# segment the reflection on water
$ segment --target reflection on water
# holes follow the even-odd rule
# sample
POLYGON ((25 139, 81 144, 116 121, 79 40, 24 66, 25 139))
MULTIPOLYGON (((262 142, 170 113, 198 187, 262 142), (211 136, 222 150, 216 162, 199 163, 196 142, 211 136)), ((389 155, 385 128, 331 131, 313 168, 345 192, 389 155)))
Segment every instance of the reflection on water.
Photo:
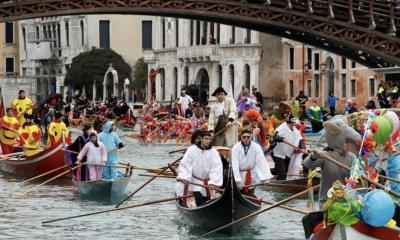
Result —
MULTIPOLYGON (((37 184, 42 183, 43 179, 26 184, 21 184, 22 179, 0 173, 0 239, 87 239, 91 238, 100 239, 139 239, 143 240, 164 239, 185 239, 205 233, 204 231, 197 229, 191 229, 177 221, 178 212, 173 201, 166 203, 124 210, 81 218, 57 222, 45 225, 40 224, 44 221, 64 217, 105 210, 113 208, 108 202, 91 201, 80 198, 71 180, 62 179, 46 185, 25 196, 21 196, 22 193, 37 184)), ((304 239, 301 223, 301 215, 280 209, 273 209, 260 215, 245 229, 237 235, 232 237, 217 234, 206 239, 275 239, 304 239)), ((180 157, 180 154, 167 155, 169 151, 182 148, 181 146, 167 145, 145 145, 129 140, 126 148, 120 150, 120 162, 130 163, 137 166, 152 167, 160 167, 180 157)), ((171 179, 157 179, 140 191, 128 202, 124 206, 157 199, 168 198, 174 196, 175 181, 171 179)), ((258 189, 257 195, 269 201, 278 201, 287 196, 258 189)), ((129 194, 149 178, 137 176, 140 171, 135 171, 132 181, 128 187, 129 194)), ((304 209, 306 205, 305 199, 291 201, 288 206, 304 209)))

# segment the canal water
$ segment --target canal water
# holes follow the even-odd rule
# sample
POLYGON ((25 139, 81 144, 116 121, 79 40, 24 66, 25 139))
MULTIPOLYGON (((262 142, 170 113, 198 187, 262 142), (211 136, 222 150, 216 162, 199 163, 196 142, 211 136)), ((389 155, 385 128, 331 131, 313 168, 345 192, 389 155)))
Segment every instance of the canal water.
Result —
MULTIPOLYGON (((28 184, 21 184, 22 179, 0 173, 0 239, 122 239, 138 239, 143 240, 166 239, 170 240, 189 239, 206 232, 198 229, 191 229, 179 222, 177 209, 174 202, 165 203, 86 217, 62 221, 44 225, 40 222, 48 220, 109 209, 115 206, 102 202, 94 202, 79 198, 71 180, 65 179, 44 186, 26 196, 20 196, 23 192, 44 180, 28 184)), ((305 239, 301 223, 301 214, 291 212, 277 208, 261 214, 243 231, 232 237, 221 235, 213 235, 205 239, 245 239, 282 240, 305 239)), ((179 154, 168 155, 168 151, 183 147, 174 145, 141 145, 135 140, 128 140, 126 148, 119 151, 121 162, 128 162, 134 165, 154 168, 163 166, 182 156, 179 154)), ((152 200, 174 197, 175 182, 173 179, 157 179, 135 195, 126 205, 152 200)), ((279 201, 289 195, 270 192, 258 189, 257 195, 268 201, 279 201)), ((145 182, 149 178, 137 176, 143 172, 135 170, 133 180, 129 187, 129 193, 145 182)), ((305 210, 307 199, 301 199, 292 201, 286 205, 305 210)))

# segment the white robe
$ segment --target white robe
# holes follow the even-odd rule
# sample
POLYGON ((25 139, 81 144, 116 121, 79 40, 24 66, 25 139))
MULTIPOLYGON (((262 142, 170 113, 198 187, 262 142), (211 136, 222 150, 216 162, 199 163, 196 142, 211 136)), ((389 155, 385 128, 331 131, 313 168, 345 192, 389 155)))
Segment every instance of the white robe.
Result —
POLYGON ((232 153, 231 157, 233 173, 235 178, 235 181, 241 185, 239 186, 244 186, 246 181, 246 170, 251 170, 251 184, 271 179, 273 177, 262 150, 260 146, 256 143, 252 141, 250 144, 249 150, 245 156, 244 148, 241 142, 235 144, 232 149, 232 153))
MULTIPOLYGON (((300 142, 303 138, 299 130, 295 127, 294 126, 292 131, 288 126, 286 122, 282 124, 274 131, 279 133, 277 134, 282 137, 288 142, 297 147, 298 147, 300 142)), ((294 148, 285 143, 281 142, 279 142, 273 150, 273 156, 285 159, 286 157, 291 158, 294 151, 294 148)))
MULTIPOLYGON (((203 150, 195 145, 191 145, 188 149, 179 165, 177 179, 186 180, 190 182, 204 185, 204 182, 198 179, 208 180, 208 184, 211 185, 222 186, 223 180, 223 168, 221 159, 218 152, 212 148, 207 150, 203 150)), ((203 196, 207 196, 205 188, 198 186, 193 185, 189 184, 189 192, 201 192, 203 196)), ((178 196, 182 196, 184 191, 184 184, 178 181, 176 192, 178 196)))

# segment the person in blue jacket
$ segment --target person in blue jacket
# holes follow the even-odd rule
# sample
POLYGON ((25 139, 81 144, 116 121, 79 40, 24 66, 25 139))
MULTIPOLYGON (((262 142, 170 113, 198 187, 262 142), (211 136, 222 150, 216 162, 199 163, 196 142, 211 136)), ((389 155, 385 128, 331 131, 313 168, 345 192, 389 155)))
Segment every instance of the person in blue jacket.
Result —
MULTIPOLYGON (((114 148, 121 148, 124 146, 122 142, 118 136, 114 131, 114 123, 111 121, 107 121, 104 125, 103 131, 99 134, 99 140, 105 145, 107 152, 107 164, 105 165, 117 165, 118 157, 117 152, 114 148)), ((103 179, 110 179, 117 178, 118 176, 118 172, 116 168, 114 167, 104 167, 103 170, 103 179)))
POLYGON ((330 113, 331 117, 335 116, 336 104, 336 100, 338 100, 334 95, 334 93, 332 92, 330 92, 328 97, 327 100, 328 105, 330 109, 330 113))

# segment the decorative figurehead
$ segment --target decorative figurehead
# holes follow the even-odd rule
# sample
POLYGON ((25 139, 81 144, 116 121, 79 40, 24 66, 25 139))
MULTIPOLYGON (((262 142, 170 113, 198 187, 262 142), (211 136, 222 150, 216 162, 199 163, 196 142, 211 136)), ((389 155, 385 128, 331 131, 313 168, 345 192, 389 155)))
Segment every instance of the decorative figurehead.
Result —
POLYGON ((349 145, 349 150, 354 153, 357 153, 357 145, 361 138, 360 134, 351 127, 348 124, 347 118, 343 115, 337 115, 322 124, 326 131, 325 136, 328 146, 334 150, 337 150, 343 153, 347 152, 342 148, 347 142, 349 145))

